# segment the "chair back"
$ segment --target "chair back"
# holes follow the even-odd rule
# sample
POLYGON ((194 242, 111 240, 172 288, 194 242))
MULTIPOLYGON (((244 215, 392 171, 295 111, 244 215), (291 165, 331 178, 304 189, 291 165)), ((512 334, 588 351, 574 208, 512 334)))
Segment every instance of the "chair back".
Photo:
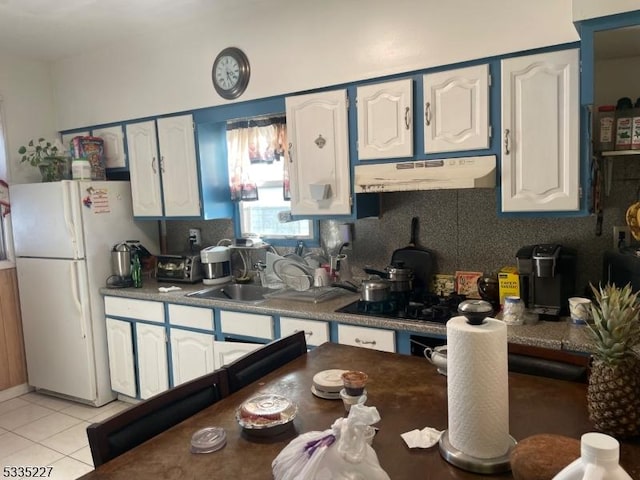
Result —
POLYGON ((99 423, 95 423, 87 427, 87 434, 95 468, 155 436, 227 396, 229 392, 227 373, 225 369, 219 370, 174 387, 137 404, 99 423))
POLYGON ((262 377, 267 374, 292 360, 307 353, 306 337, 304 331, 300 331, 288 336, 274 341, 264 346, 237 359, 231 363, 225 366, 228 373, 229 388, 230 394, 262 377))

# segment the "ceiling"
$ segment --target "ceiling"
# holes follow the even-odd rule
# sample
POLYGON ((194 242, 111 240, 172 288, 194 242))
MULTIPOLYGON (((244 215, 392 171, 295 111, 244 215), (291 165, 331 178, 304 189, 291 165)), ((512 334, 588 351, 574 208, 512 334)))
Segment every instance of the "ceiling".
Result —
MULTIPOLYGON (((0 0, 0 50, 16 55, 40 60, 51 61, 89 51, 129 37, 157 32, 164 28, 177 25, 213 12, 227 9, 267 0, 0 0)), ((596 33, 595 50, 596 59, 640 56, 640 26, 596 33)))
POLYGON ((51 61, 101 47, 124 38, 158 31, 165 27, 174 26, 222 7, 225 2, 228 6, 230 0, 0 0, 0 50, 12 54, 40 60, 51 61))

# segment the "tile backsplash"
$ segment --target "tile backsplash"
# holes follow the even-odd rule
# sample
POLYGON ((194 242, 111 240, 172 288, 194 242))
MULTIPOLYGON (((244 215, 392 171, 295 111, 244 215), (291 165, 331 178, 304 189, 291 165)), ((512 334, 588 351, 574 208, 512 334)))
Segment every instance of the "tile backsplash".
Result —
MULTIPOLYGON (((381 217, 357 220, 353 225, 352 247, 344 252, 349 255, 354 275, 360 275, 364 266, 381 269, 388 265, 394 250, 409 245, 411 218, 417 216, 420 221, 418 244, 435 252, 438 272, 453 273, 458 270, 493 272, 507 265, 515 265, 515 254, 521 246, 542 243, 558 243, 577 249, 578 261, 576 293, 583 293, 589 282, 598 283, 602 276, 602 253, 612 247, 613 225, 625 225, 625 213, 628 206, 638 199, 638 189, 640 185, 640 155, 627 158, 614 158, 610 194, 603 199, 604 212, 601 237, 596 235, 596 219, 593 215, 575 218, 569 217, 504 217, 498 215, 498 191, 493 189, 447 190, 384 193, 381 197, 381 217)), ((233 230, 231 220, 213 220, 209 221, 167 221, 167 248, 169 252, 188 250, 188 229, 194 227, 201 228, 204 247, 215 244, 222 238, 233 238, 233 230)), ((326 235, 333 226, 328 222, 321 222, 321 234, 326 235)))

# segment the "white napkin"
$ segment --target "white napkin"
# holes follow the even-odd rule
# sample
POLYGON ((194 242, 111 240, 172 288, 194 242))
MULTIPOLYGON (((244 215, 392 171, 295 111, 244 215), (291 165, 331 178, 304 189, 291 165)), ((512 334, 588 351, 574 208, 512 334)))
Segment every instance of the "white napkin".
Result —
POLYGON ((440 431, 430 427, 426 427, 421 430, 417 429, 401 434, 401 436, 409 448, 429 448, 435 445, 439 441, 442 431, 440 431))

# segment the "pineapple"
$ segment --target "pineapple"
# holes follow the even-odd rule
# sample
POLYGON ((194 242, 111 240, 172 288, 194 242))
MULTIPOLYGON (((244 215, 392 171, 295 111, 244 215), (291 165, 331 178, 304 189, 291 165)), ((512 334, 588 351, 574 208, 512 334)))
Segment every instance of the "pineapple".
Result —
POLYGON ((633 294, 630 285, 620 289, 615 284, 597 288, 591 286, 595 296, 595 301, 592 305, 592 320, 587 324, 596 345, 588 387, 588 407, 590 418, 597 430, 619 438, 624 438, 640 434, 640 360, 634 348, 640 344, 640 310, 636 302, 639 293, 633 294))

